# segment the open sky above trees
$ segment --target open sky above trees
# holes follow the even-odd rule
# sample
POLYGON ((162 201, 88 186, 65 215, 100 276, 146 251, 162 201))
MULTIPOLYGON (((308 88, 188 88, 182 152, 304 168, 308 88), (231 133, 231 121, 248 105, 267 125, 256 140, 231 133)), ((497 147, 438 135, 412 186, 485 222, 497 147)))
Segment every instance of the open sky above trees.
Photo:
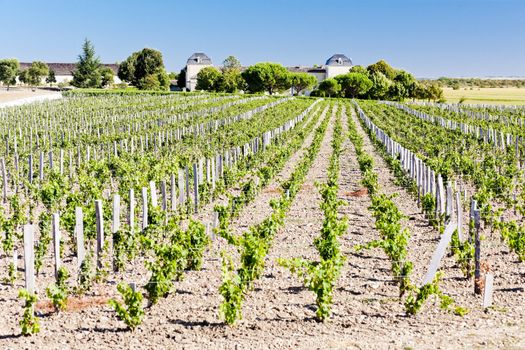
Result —
POLYGON ((368 65, 382 59, 419 77, 460 76, 525 76, 525 46, 521 45, 525 32, 525 26, 521 25, 525 4, 522 0, 411 0, 331 1, 329 5, 317 1, 297 0, 269 0, 262 2, 233 0, 217 1, 158 1, 145 2, 136 0, 92 1, 83 0, 75 1, 56 0, 46 1, 29 0, 25 1, 0 0, 2 22, 4 30, 0 31, 0 57, 15 57, 22 61, 75 62, 81 41, 87 37, 94 43, 103 62, 112 63, 125 60, 130 53, 149 47, 162 51, 167 71, 179 71, 193 52, 205 52, 219 65, 228 55, 235 55, 245 66, 264 61, 274 61, 288 66, 322 64, 332 53, 344 53, 353 59, 354 64, 368 65))

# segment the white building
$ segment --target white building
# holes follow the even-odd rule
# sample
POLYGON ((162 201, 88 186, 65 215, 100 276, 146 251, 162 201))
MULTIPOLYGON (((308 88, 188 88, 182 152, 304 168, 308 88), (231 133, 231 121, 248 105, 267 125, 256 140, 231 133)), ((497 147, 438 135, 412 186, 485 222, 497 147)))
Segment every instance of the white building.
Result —
MULTIPOLYGON (((56 83, 62 83, 71 82, 73 78, 72 72, 76 69, 76 63, 45 63, 48 65, 49 69, 55 72, 56 83)), ((121 80, 117 77, 118 69, 118 64, 102 64, 102 66, 108 67, 113 71, 114 75, 114 83, 117 84, 121 83, 121 80)), ((20 64, 20 70, 24 70, 28 69, 32 63, 22 62, 20 64)), ((45 82, 45 76, 44 79, 45 82)))
POLYGON ((352 61, 348 57, 343 54, 333 54, 326 62, 324 66, 318 67, 303 67, 299 66, 293 67, 287 67, 288 70, 292 72, 305 72, 315 76, 318 82, 320 82, 326 79, 334 77, 338 75, 349 73, 353 65, 352 61))
MULTIPOLYGON (((312 75, 316 77, 318 83, 326 79, 335 77, 335 76, 344 74, 349 73, 353 65, 352 61, 348 57, 343 54, 334 54, 326 61, 325 65, 318 67, 305 67, 299 66, 291 67, 287 67, 288 70, 292 72, 304 72, 312 75)), ((311 91, 309 90, 305 90, 300 93, 302 94, 309 95, 311 91)))
POLYGON ((326 73, 325 79, 331 78, 338 75, 349 73, 353 65, 351 60, 343 54, 335 54, 327 60, 325 65, 326 73))
POLYGON ((206 67, 212 66, 212 62, 210 58, 206 54, 202 53, 195 53, 187 60, 186 69, 186 89, 193 92, 196 88, 197 80, 197 75, 199 71, 206 67))

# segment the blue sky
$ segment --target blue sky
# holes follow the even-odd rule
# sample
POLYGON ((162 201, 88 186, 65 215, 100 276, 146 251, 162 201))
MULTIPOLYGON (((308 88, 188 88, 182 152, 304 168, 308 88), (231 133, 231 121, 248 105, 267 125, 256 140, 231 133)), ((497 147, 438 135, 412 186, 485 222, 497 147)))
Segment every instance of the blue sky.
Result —
POLYGON ((83 39, 87 37, 94 43, 97 53, 104 62, 111 63, 124 60, 131 53, 145 47, 155 48, 163 53, 166 67, 170 71, 179 71, 193 52, 206 52, 217 65, 229 55, 235 55, 244 66, 262 61, 278 62, 286 65, 306 65, 321 64, 334 53, 345 53, 356 64, 367 65, 383 58, 396 67, 403 68, 420 77, 459 76, 525 76, 525 0, 331 0, 327 1, 271 0, 257 1, 243 0, 172 0, 105 0, 0 0, 0 58, 15 57, 21 61, 74 62, 80 51, 83 39))

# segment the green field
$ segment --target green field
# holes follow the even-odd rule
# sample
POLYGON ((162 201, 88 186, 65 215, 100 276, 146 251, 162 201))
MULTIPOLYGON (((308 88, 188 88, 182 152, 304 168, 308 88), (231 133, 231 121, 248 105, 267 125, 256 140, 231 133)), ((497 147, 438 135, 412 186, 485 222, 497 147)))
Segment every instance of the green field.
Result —
POLYGON ((463 103, 490 104, 502 104, 525 105, 525 88, 507 87, 509 88, 473 88, 472 90, 469 88, 461 88, 458 90, 444 87, 444 96, 447 101, 452 103, 457 102, 462 98, 466 99, 463 103))

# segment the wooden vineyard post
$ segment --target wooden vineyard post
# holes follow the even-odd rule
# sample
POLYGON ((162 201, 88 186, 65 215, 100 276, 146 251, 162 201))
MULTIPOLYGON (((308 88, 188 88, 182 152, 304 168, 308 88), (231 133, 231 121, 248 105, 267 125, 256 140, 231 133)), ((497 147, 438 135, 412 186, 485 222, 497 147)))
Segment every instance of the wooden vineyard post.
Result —
POLYGON ((97 250, 97 267, 98 269, 102 268, 102 257, 104 246, 104 230, 102 200, 95 200, 96 227, 97 238, 97 242, 96 246, 97 250))
POLYGON ((459 241, 463 243, 465 240, 462 229, 462 222, 463 210, 461 204, 460 193, 456 191, 456 199, 457 219, 457 229, 458 237, 459 241))
POLYGON ((39 180, 42 181, 44 177, 44 162, 43 158, 44 156, 42 151, 40 152, 39 167, 39 180))
POLYGON ((2 169, 3 185, 3 202, 6 203, 7 201, 7 174, 6 170, 5 159, 3 158, 0 160, 2 169))
POLYGON ((78 268, 80 268, 85 258, 84 236, 83 223, 83 212, 81 207, 75 207, 75 218, 76 222, 75 227, 75 232, 77 248, 77 252, 78 268))
POLYGON ((61 263, 60 256, 60 246, 61 236, 59 228, 59 224, 60 218, 58 213, 54 213, 52 217, 52 228, 54 248, 54 255, 55 269, 54 267, 55 279, 59 280, 58 279, 58 271, 60 267, 61 263))
POLYGON ((447 224, 452 221, 453 211, 452 192, 452 186, 448 185, 447 184, 446 191, 446 204, 445 208, 446 218, 446 224, 447 224))
POLYGON ((148 204, 147 189, 148 188, 144 187, 142 189, 142 206, 143 210, 142 215, 142 230, 146 229, 148 225, 148 204))
POLYGON ((211 160, 211 178, 212 190, 215 190, 216 177, 216 173, 215 158, 212 157, 211 160))
POLYGON ((25 283, 25 288, 30 294, 34 293, 35 289, 35 277, 34 254, 34 225, 24 225, 24 261, 25 283))
POLYGON ((49 151, 48 155, 49 159, 49 167, 50 171, 53 171, 54 166, 53 159, 53 155, 52 151, 49 151))
POLYGON ((190 202, 190 189, 189 170, 187 166, 185 168, 185 187, 186 193, 185 195, 186 201, 190 202))
POLYGON ((198 164, 198 175, 199 185, 203 184, 204 176, 204 159, 200 158, 198 164))
POLYGON ((482 282, 481 278, 480 259, 480 238, 479 234, 480 222, 480 213, 479 209, 474 209, 473 214, 474 219, 475 235, 475 269, 474 288, 475 294, 482 294, 482 282))
POLYGON ((116 194, 115 194, 113 198, 113 215, 112 228, 112 232, 113 234, 120 230, 120 195, 116 194))
POLYGON ((166 185, 166 181, 162 180, 164 181, 161 181, 161 187, 162 205, 162 209, 163 211, 167 211, 167 200, 166 185))
POLYGON ((492 299, 493 287, 494 277, 493 273, 486 273, 485 278, 483 298, 483 308, 485 309, 491 306, 492 306, 492 299))
POLYGON ((214 228, 218 228, 219 226, 219 213, 216 211, 214 211, 213 214, 212 223, 212 227, 214 228))
POLYGON ((33 182, 33 155, 31 154, 29 154, 28 161, 28 179, 30 184, 34 183, 33 182))
POLYGON ((181 206, 184 202, 184 196, 185 192, 184 187, 184 174, 182 169, 178 169, 178 183, 179 199, 179 203, 181 206))
POLYGON ((129 204, 128 223, 129 227, 132 234, 134 233, 135 217, 135 200, 134 189, 131 188, 129 191, 129 204))
POLYGON ((171 205, 171 209, 172 211, 176 211, 177 202, 175 182, 175 178, 174 174, 171 174, 170 183, 170 193, 171 205))
POLYGON ((199 201, 199 195, 198 191, 199 185, 199 175, 197 166, 197 162, 193 164, 194 192, 194 197, 195 213, 198 213, 199 201))
POLYGON ((60 152, 59 167, 60 175, 63 175, 64 169, 64 150, 62 149, 61 148, 60 152))
MULTIPOLYGON (((115 237, 116 233, 120 230, 120 195, 116 194, 115 194, 113 198, 113 208, 112 233, 113 251, 115 248, 115 237)), ((117 270, 116 265, 117 267, 117 264, 115 260, 116 256, 114 251, 113 253, 113 270, 115 271, 117 270)))
POLYGON ((151 195, 152 207, 157 207, 158 205, 157 195, 155 183, 154 181, 151 181, 149 182, 151 195))

